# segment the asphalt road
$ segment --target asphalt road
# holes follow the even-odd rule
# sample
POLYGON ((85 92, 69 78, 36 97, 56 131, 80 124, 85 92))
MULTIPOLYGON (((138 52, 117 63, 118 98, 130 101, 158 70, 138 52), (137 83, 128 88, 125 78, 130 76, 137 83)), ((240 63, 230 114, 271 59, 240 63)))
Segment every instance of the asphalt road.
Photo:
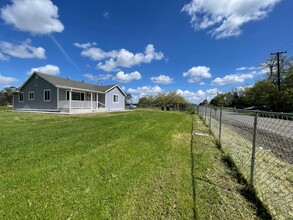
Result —
MULTIPOLYGON (((293 139, 293 120, 283 120, 288 119, 288 117, 283 117, 285 119, 271 118, 269 117, 261 117, 261 116, 257 118, 257 128, 268 132, 289 138, 293 139)), ((222 119, 224 123, 229 123, 234 124, 236 123, 240 125, 250 126, 252 129, 254 125, 254 116, 246 115, 241 113, 235 112, 223 111, 222 118, 222 119)))
MULTIPOLYGON (((261 147, 274 153, 278 157, 284 161, 293 164, 293 117, 289 120, 289 116, 281 116, 277 118, 273 115, 266 115, 266 117, 260 116, 257 119, 257 146, 261 147)), ((230 127, 239 134, 252 142, 253 138, 254 122, 254 116, 237 112, 223 110, 222 115, 222 120, 223 124, 230 127)), ((216 112, 212 111, 212 118, 213 118, 219 121, 219 115, 220 111, 218 109, 216 112)), ((207 111, 207 121, 209 116, 209 108, 207 111)))

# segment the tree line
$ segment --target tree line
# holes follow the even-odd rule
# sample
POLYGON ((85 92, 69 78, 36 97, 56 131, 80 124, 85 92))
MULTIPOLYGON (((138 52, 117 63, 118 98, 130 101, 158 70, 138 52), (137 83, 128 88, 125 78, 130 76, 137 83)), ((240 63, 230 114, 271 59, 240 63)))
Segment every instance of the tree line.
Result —
POLYGON ((293 57, 280 56, 280 69, 279 74, 277 66, 278 64, 275 57, 272 57, 259 66, 266 71, 266 75, 265 79, 257 81, 253 87, 247 87, 242 90, 234 90, 230 92, 219 94, 210 101, 210 104, 217 106, 243 108, 255 106, 256 108, 258 107, 262 110, 267 110, 283 112, 293 112, 293 57))
POLYGON ((2 90, 0 92, 0 106, 5 106, 14 104, 13 103, 13 99, 12 95, 13 91, 14 91, 18 88, 12 86, 10 87, 6 87, 2 90))
POLYGON ((156 107, 167 106, 177 108, 186 107, 186 106, 188 103, 184 97, 179 94, 175 92, 170 92, 166 93, 160 93, 156 95, 145 96, 139 99, 138 105, 141 107, 156 107))

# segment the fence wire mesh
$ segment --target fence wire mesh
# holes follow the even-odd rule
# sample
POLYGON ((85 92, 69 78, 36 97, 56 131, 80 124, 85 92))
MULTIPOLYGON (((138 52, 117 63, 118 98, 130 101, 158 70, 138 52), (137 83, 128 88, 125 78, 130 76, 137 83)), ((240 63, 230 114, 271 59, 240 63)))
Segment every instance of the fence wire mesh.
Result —
POLYGON ((266 112, 248 111, 244 110, 228 109, 205 105, 198 108, 198 112, 204 123, 208 126, 215 137, 220 143, 222 148, 227 155, 232 159, 238 170, 247 181, 254 189, 258 197, 266 207, 272 216, 276 219, 293 219, 293 114, 285 114, 266 112))

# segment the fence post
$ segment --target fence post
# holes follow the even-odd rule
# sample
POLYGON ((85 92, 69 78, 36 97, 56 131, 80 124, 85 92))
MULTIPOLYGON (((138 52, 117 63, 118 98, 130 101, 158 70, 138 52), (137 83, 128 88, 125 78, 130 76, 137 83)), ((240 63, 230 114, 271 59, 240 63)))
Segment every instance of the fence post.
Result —
POLYGON ((212 108, 210 106, 210 114, 209 118, 210 116, 209 121, 209 126, 211 132, 211 120, 212 112, 212 108))
POLYGON ((253 138, 252 149, 251 164, 251 168, 250 183, 251 188, 253 185, 254 175, 255 167, 256 151, 256 146, 257 130, 257 125, 258 113, 255 113, 254 122, 253 138))
POLYGON ((206 126, 206 122, 207 112, 207 104, 205 104, 205 108, 204 111, 205 117, 204 122, 206 126))
POLYGON ((197 113, 199 116, 199 110, 200 106, 198 104, 197 109, 197 113))
POLYGON ((219 127, 219 144, 221 144, 221 134, 222 120, 222 107, 220 107, 220 114, 219 127))

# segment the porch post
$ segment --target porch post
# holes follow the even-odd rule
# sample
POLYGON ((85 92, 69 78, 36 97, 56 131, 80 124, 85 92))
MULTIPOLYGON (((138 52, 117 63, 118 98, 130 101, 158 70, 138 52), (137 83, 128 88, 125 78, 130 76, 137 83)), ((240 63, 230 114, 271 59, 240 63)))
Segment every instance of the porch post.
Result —
POLYGON ((69 114, 71 110, 72 96, 72 90, 69 90, 69 114))
POLYGON ((90 99, 91 103, 91 110, 93 110, 93 102, 92 104, 93 100, 93 96, 92 98, 93 95, 91 91, 91 101, 90 99))
POLYGON ((57 88, 57 111, 59 111, 59 88, 57 88))
POLYGON ((99 93, 96 93, 96 97, 97 105, 97 110, 99 107, 98 94, 99 93))

